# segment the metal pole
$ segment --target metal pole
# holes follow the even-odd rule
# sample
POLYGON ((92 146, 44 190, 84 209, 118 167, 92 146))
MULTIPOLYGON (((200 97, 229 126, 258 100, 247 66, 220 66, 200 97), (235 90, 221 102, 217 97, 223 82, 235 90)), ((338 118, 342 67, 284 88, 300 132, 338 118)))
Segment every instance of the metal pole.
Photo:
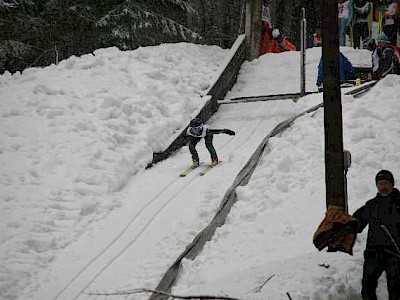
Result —
POLYGON ((384 231, 391 241, 393 245, 397 252, 397 255, 400 255, 400 248, 398 244, 397 246, 397 244, 389 230, 386 225, 380 225, 380 226, 384 231))
POLYGON ((59 55, 58 50, 56 45, 54 45, 55 55, 55 64, 58 65, 59 59, 59 55))
POLYGON ((345 212, 348 213, 348 201, 347 184, 347 174, 348 170, 351 166, 351 155, 350 151, 345 150, 343 151, 344 159, 344 192, 345 212))
POLYGON ((306 33, 307 23, 306 19, 305 8, 302 8, 302 11, 303 17, 301 21, 301 39, 300 60, 300 95, 303 96, 306 94, 306 65, 305 67, 306 61, 306 33))
POLYGON ((339 206, 346 208, 344 175, 343 132, 342 115, 341 94, 339 82, 339 51, 338 28, 338 11, 337 0, 323 0, 323 23, 322 50, 323 72, 323 92, 324 114, 325 142, 325 171, 326 193, 326 206, 331 205, 339 206))

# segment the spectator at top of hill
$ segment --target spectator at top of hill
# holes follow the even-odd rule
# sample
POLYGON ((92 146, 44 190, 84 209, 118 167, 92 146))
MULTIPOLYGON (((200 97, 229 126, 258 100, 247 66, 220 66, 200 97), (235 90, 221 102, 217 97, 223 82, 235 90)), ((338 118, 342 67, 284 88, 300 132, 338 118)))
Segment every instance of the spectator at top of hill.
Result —
POLYGON ((306 43, 307 48, 320 47, 322 46, 322 30, 320 26, 317 26, 314 33, 312 37, 310 37, 307 41, 307 45, 306 43))
MULTIPOLYGON (((348 80, 352 80, 355 76, 355 72, 354 68, 349 60, 340 52, 339 53, 339 61, 340 67, 339 65, 340 73, 340 83, 344 83, 348 80)), ((317 81, 316 85, 317 85, 319 90, 322 90, 323 78, 323 67, 322 56, 321 58, 318 67, 318 74, 317 81)))
POLYGON ((296 51, 296 46, 286 38, 282 36, 281 31, 280 33, 279 29, 276 28, 272 30, 272 37, 270 51, 272 53, 279 53, 289 51, 296 51))
POLYGON ((371 10, 371 4, 365 0, 355 0, 354 5, 354 14, 353 37, 353 45, 354 49, 360 49, 366 42, 369 37, 369 33, 368 16, 371 10), (361 45, 360 39, 363 41, 361 45))
POLYGON ((272 36, 272 29, 270 26, 268 21, 262 21, 261 43, 260 50, 260 55, 262 55, 270 51, 272 36))
POLYGON ((353 17, 354 10, 353 1, 351 0, 343 1, 345 0, 338 0, 338 12, 339 34, 339 45, 341 46, 345 46, 346 44, 346 33, 348 29, 351 24, 353 17))
POLYGON ((391 45, 389 37, 384 34, 380 34, 377 39, 377 44, 374 39, 371 39, 367 46, 368 50, 372 51, 371 57, 372 61, 371 79, 378 80, 390 73, 400 74, 400 50, 398 47, 391 45))
POLYGON ((397 1, 391 0, 387 0, 386 3, 387 3, 384 14, 383 27, 383 32, 389 37, 391 45, 396 46, 397 44, 397 34, 399 26, 400 5, 397 1))

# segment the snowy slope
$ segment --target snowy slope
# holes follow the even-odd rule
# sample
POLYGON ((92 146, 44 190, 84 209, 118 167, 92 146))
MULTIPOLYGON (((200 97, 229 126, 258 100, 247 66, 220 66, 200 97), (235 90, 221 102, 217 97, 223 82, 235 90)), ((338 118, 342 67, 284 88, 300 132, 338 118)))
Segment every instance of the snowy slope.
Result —
MULTIPOLYGON (((107 292, 144 287, 154 288, 164 271, 213 216, 226 189, 263 137, 280 121, 322 101, 322 94, 311 95, 295 103, 289 100, 263 103, 224 105, 210 121, 211 127, 230 128, 238 132, 236 136, 216 135, 215 144, 223 163, 202 178, 194 173, 183 179, 176 176, 191 162, 187 147, 177 152, 175 156, 147 171, 143 169, 153 150, 158 150, 202 103, 201 99, 226 52, 220 48, 178 44, 137 49, 138 53, 119 53, 112 49, 101 50, 97 57, 70 58, 76 62, 55 67, 28 71, 26 75, 1 77, 1 163, 8 171, 2 174, 1 187, 6 189, 5 198, 1 198, 2 213, 1 262, 0 290, 3 298, 36 299, 74 299, 105 299, 83 294, 89 292, 107 292), (29 169, 37 170, 36 182, 27 175, 29 169), (132 105, 131 115, 125 116, 125 101, 132 105), (37 88, 39 96, 32 91, 43 82, 48 82, 44 88, 37 88), (16 149, 20 155, 12 160, 11 151, 16 149), (39 111, 43 114, 34 124, 39 111), (69 85, 73 92, 64 88, 69 85)), ((196 260, 186 262, 174 293, 180 294, 197 293, 226 294, 244 299, 287 299, 286 291, 296 299, 358 299, 365 234, 359 236, 354 255, 319 253, 311 244, 312 235, 324 215, 323 131, 322 110, 297 121, 287 132, 271 140, 269 154, 265 156, 249 185, 238 189, 239 199, 228 218, 228 223, 217 231, 216 235, 196 260), (272 275, 271 280, 258 292, 252 291, 272 275), (321 263, 330 264, 329 268, 319 267, 321 263)), ((362 98, 344 97, 345 127, 345 147, 353 152, 353 166, 349 173, 349 204, 351 212, 374 195, 373 177, 380 168, 390 168, 398 179, 400 168, 395 159, 399 132, 395 129, 388 134, 380 134, 384 128, 398 128, 398 77, 390 77, 374 88, 373 92, 362 98), (383 143, 387 145, 385 155, 380 154, 383 143)), ((299 53, 285 53, 278 55, 266 55, 243 65, 237 82, 227 98, 299 91, 299 53)), ((311 49, 307 54, 307 90, 315 90, 316 69, 321 49, 311 49)), ((343 48, 344 52, 355 65, 369 65, 369 52, 343 48)), ((109 298, 112 299, 146 299, 146 294, 109 298)), ((202 142, 198 147, 203 161, 209 160, 202 142)), ((379 287, 381 297, 385 295, 383 283, 379 287)))
POLYGON ((89 55, 69 58, 56 66, 28 69, 21 73, 0 75, 0 189, 1 232, 0 239, 0 298, 14 298, 36 273, 48 266, 60 251, 73 242, 83 233, 90 229, 90 223, 100 220, 122 205, 122 200, 116 193, 124 188, 134 173, 141 172, 152 159, 152 152, 165 149, 171 136, 189 122, 191 116, 205 103, 202 95, 209 87, 228 51, 220 48, 182 43, 142 48, 132 51, 122 52, 115 48, 100 49, 89 55))
MULTIPOLYGON (((230 128, 238 132, 234 138, 226 135, 215 135, 214 140, 222 163, 203 177, 198 175, 197 170, 185 178, 178 177, 179 172, 189 165, 190 157, 186 148, 171 158, 140 175, 136 176, 120 194, 127 201, 115 215, 118 221, 106 220, 96 234, 92 232, 92 237, 83 240, 83 244, 76 244, 64 258, 56 261, 50 276, 51 280, 43 285, 40 293, 34 294, 33 299, 59 296, 59 299, 73 299, 80 295, 79 299, 86 299, 84 293, 93 292, 110 292, 118 288, 122 289, 146 287, 154 287, 170 264, 194 237, 213 217, 225 192, 249 157, 267 133, 278 123, 295 114, 306 106, 291 102, 277 101, 279 102, 247 105, 228 105, 220 110, 209 123, 212 128, 230 128), (80 263, 66 269, 72 251, 75 261, 83 255, 82 261, 94 255, 100 256, 83 270, 76 268, 80 263), (98 248, 94 245, 96 240, 104 240, 104 236, 115 242, 109 246, 98 248), (63 287, 74 275, 80 273, 69 286, 63 287), (115 234, 118 224, 122 228, 115 234), (85 250, 90 245, 90 252, 85 250), (66 290, 59 294, 61 288, 66 290), (114 225, 107 229, 108 224, 114 225)), ((202 142, 199 147, 201 160, 209 162, 209 156, 202 142)))

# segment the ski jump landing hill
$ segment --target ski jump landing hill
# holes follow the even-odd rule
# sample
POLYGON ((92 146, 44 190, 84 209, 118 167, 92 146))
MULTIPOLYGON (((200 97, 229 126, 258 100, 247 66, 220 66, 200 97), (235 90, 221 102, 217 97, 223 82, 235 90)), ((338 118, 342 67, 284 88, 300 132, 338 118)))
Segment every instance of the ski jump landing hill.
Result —
MULTIPOLYGON (((153 293, 150 298, 152 300, 166 299, 165 294, 169 294, 178 276, 181 265, 182 259, 189 259, 193 260, 202 250, 206 242, 211 240, 217 228, 225 223, 226 218, 232 206, 237 200, 236 187, 246 185, 249 181, 261 158, 266 152, 269 139, 281 133, 292 125, 295 120, 304 115, 315 111, 323 107, 323 103, 320 103, 286 120, 279 123, 267 134, 243 167, 237 175, 233 183, 228 189, 223 197, 218 210, 211 222, 199 233, 175 261, 166 272, 157 286, 155 290, 161 293, 153 293)), ((245 59, 245 35, 238 37, 232 48, 229 56, 222 68, 219 74, 206 96, 210 98, 206 104, 194 117, 200 117, 203 121, 207 121, 218 109, 222 105, 228 105, 232 104, 279 100, 289 100, 296 101, 301 97, 300 93, 283 94, 273 95, 243 97, 226 100, 222 100, 235 83, 240 68, 245 59)), ((153 158, 153 162, 148 167, 162 160, 167 158, 175 151, 185 145, 185 139, 186 127, 180 133, 176 135, 168 148, 161 153, 154 153, 153 158)), ((366 81, 364 84, 350 89, 344 95, 351 95, 356 98, 361 96, 373 87, 378 81, 366 81)), ((361 67, 355 67, 356 77, 366 80, 370 68, 361 67)), ((308 92, 307 95, 318 92, 308 92)))
MULTIPOLYGON (((293 101, 299 98, 299 94, 272 95, 253 97, 245 97, 221 101, 235 83, 237 75, 245 58, 244 43, 244 36, 240 36, 235 43, 224 65, 205 96, 209 98, 207 103, 192 116, 199 116, 205 121, 213 117, 209 122, 215 126, 232 125, 238 134, 233 138, 223 135, 214 141, 222 162, 205 176, 199 176, 195 171, 183 178, 178 176, 183 161, 190 159, 188 152, 178 150, 185 144, 185 127, 171 140, 169 147, 161 153, 155 153, 152 165, 140 176, 135 176, 122 193, 128 197, 135 197, 135 201, 129 201, 121 212, 93 234, 108 237, 102 246, 85 245, 93 250, 89 257, 79 260, 79 250, 83 246, 77 244, 76 255, 71 255, 74 251, 65 254, 55 268, 48 282, 43 283, 43 288, 29 299, 108 299, 103 291, 114 291, 128 286, 137 288, 145 286, 155 287, 156 292, 170 293, 180 271, 182 260, 187 259, 193 260, 202 250, 206 242, 212 239, 217 228, 224 224, 232 206, 237 200, 236 187, 247 185, 262 156, 267 153, 269 140, 291 126, 295 120, 303 115, 321 108, 322 104, 315 105, 307 110, 305 105, 294 108, 293 101), (114 224, 113 229, 107 224, 114 224), (76 260, 83 263, 72 263, 76 260)), ((350 92, 356 97, 374 84, 371 81, 350 92)), ((149 299, 167 299, 165 295, 153 292, 149 299)), ((200 157, 206 157, 205 147, 198 147, 200 157)), ((134 299, 148 299, 149 295, 142 294, 134 299)))

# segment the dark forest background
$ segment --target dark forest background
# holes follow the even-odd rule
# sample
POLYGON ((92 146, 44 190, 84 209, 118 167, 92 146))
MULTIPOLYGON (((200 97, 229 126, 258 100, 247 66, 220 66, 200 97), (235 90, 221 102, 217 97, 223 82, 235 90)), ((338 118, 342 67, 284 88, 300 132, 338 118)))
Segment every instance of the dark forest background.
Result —
MULTIPOLYGON (((170 42, 188 42, 218 45, 224 48, 231 47, 237 36, 244 33, 245 7, 246 0, 79 0, 0 0, 0 74, 7 70, 13 72, 34 66, 45 66, 74 55, 78 56, 101 48, 115 46, 122 50, 130 50, 138 47, 170 42)), ((299 45, 300 20, 302 6, 306 9, 309 33, 313 32, 316 24, 321 18, 322 0, 268 0, 272 25, 280 29, 283 34, 299 45)))

